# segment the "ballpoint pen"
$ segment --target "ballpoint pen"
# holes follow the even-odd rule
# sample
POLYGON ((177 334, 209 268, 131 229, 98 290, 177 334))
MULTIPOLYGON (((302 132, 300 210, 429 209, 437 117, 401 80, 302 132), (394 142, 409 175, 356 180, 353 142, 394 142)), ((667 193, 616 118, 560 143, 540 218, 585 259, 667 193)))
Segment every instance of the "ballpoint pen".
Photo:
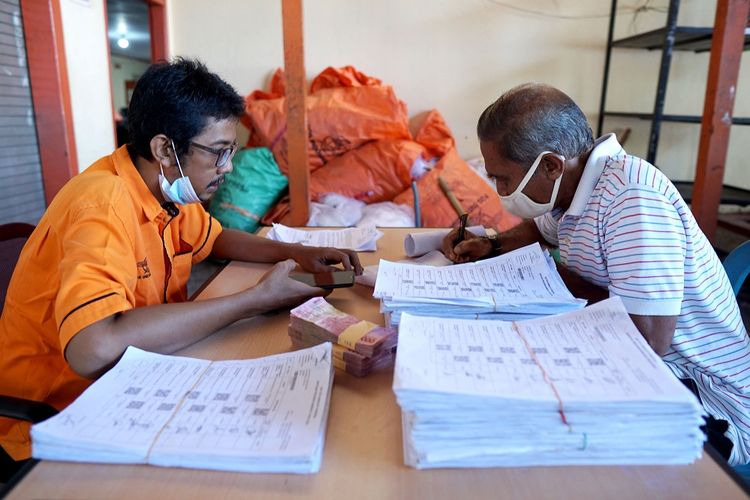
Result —
POLYGON ((460 223, 456 239, 454 241, 454 247, 463 240, 465 236, 465 232, 468 219, 468 213, 465 213, 460 216, 460 223))

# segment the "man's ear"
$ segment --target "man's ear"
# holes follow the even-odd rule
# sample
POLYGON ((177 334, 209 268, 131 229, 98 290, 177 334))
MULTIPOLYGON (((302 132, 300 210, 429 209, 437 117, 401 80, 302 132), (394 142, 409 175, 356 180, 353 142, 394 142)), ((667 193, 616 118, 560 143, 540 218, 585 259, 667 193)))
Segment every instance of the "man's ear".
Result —
POLYGON ((540 163, 540 167, 546 178, 552 181, 554 181, 563 174, 565 166, 565 158, 556 154, 547 154, 542 159, 540 163))
POLYGON ((166 167, 172 166, 175 163, 173 159, 174 157, 174 152, 172 148, 171 142, 167 136, 163 134, 158 134, 151 139, 150 144, 151 153, 156 162, 166 167))

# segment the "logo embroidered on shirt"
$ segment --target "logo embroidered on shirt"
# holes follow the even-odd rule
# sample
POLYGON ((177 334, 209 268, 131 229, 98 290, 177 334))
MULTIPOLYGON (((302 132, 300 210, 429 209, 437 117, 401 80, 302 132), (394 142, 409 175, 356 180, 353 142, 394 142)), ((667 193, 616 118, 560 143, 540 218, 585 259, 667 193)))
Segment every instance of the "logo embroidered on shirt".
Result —
POLYGON ((142 261, 138 261, 137 264, 138 275, 138 279, 142 279, 149 278, 151 274, 146 257, 142 261))

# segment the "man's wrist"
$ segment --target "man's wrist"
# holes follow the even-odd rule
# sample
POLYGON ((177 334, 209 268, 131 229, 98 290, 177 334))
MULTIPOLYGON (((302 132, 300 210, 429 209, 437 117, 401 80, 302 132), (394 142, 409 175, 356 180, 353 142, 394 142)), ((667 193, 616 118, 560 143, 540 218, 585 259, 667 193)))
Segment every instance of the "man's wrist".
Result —
POLYGON ((502 245, 499 238, 499 234, 493 229, 488 229, 484 238, 488 240, 491 245, 491 251, 490 255, 493 256, 499 255, 503 253, 502 245))

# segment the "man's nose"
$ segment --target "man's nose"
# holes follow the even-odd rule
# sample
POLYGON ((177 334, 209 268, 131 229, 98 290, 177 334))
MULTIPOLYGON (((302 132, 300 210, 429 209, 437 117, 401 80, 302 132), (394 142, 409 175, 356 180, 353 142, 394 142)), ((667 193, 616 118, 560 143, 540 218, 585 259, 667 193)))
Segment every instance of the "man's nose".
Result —
POLYGON ((231 157, 223 166, 218 169, 219 174, 224 175, 231 173, 233 170, 233 165, 231 157))

